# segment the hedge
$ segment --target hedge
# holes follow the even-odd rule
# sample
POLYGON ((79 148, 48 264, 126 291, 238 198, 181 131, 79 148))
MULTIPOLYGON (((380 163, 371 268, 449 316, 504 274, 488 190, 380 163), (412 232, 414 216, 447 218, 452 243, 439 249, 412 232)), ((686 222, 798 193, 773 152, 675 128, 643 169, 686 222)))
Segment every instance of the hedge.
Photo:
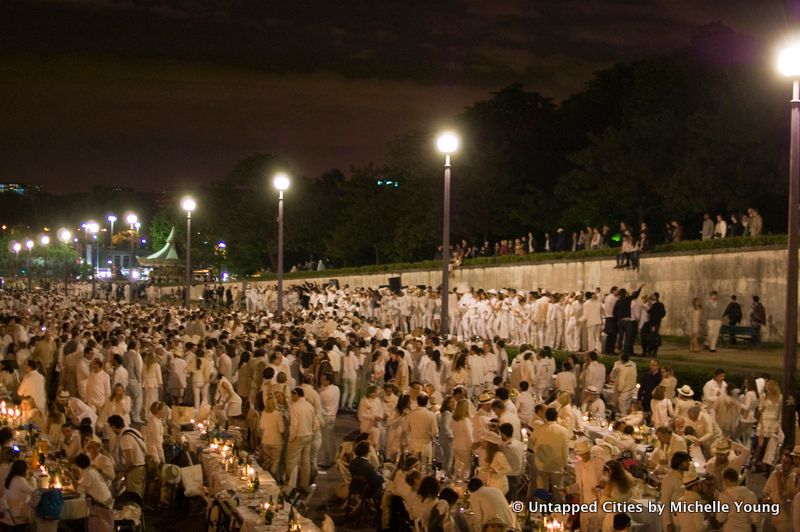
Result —
MULTIPOLYGON (((787 241, 786 235, 761 235, 757 237, 741 237, 705 240, 690 240, 656 246, 649 252, 670 252, 693 251, 746 248, 785 245, 787 241)), ((620 248, 602 248, 604 249, 527 254, 522 256, 510 255, 466 259, 463 263, 463 267, 542 262, 561 260, 573 260, 610 257, 618 254, 620 248)), ((302 271, 285 273, 285 278, 292 279, 331 277, 346 275, 357 275, 391 273, 407 271, 436 270, 441 268, 441 261, 435 260, 426 261, 369 265, 354 267, 339 268, 320 271, 302 271)), ((275 274, 268 273, 252 280, 275 280, 275 274)))

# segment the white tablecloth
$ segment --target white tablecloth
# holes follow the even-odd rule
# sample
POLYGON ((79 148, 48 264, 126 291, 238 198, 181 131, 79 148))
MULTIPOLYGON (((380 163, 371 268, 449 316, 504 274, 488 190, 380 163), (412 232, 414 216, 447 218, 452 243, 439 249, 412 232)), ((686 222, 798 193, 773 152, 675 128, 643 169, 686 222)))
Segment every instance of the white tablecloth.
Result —
MULTIPOLYGON (((241 532, 284 532, 288 527, 289 505, 285 505, 284 510, 276 514, 270 526, 264 525, 257 508, 250 508, 268 500, 271 495, 276 502, 281 489, 270 473, 255 463, 251 464, 259 478, 260 486, 255 496, 250 493, 248 488, 249 482, 240 478, 238 470, 225 471, 219 454, 205 450, 198 457, 203 468, 204 476, 207 482, 209 494, 212 497, 225 490, 233 490, 239 500, 239 506, 236 511, 242 520, 241 532)), ((185 433, 190 443, 190 447, 204 447, 204 443, 197 432, 185 433)), ((310 519, 301 518, 302 530, 310 532, 318 532, 318 528, 310 519)))

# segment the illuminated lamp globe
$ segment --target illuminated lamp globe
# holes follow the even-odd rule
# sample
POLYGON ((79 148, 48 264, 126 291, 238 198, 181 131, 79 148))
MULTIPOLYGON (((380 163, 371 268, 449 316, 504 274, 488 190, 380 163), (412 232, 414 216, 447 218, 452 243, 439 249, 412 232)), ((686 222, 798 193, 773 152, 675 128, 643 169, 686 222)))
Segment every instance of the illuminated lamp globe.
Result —
POLYGON ((136 214, 130 213, 132 214, 127 215, 126 219, 127 223, 131 225, 135 224, 138 220, 138 218, 136 214))
POLYGON ((47 235, 41 235, 39 239, 40 244, 43 246, 47 246, 50 242, 50 237, 47 235))
POLYGON ((28 250, 30 250, 34 247, 34 243, 32 240, 28 240, 25 242, 25 246, 26 246, 28 250))
POLYGON ((792 78, 800 78, 800 43, 792 45, 781 52, 778 57, 778 69, 784 76, 792 78))
POLYGON ((181 206, 183 210, 190 213, 195 210, 196 206, 196 201, 190 196, 185 196, 181 201, 181 206))
POLYGON ((449 154, 453 153, 458 150, 459 146, 459 139, 457 135, 451 132, 447 132, 440 135, 437 140, 437 147, 439 151, 445 154, 449 154))
POLYGON ((274 188, 281 192, 285 191, 289 188, 290 184, 290 180, 287 174, 283 173, 279 173, 274 176, 273 180, 273 184, 274 188))

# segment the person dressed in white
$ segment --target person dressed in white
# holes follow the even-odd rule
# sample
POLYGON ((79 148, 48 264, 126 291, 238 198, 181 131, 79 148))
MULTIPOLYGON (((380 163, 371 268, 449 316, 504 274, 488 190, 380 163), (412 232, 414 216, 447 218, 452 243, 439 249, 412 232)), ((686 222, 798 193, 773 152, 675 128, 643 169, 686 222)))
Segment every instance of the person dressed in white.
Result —
POLYGON ((415 455, 420 455, 426 460, 431 460, 432 454, 431 440, 437 437, 439 432, 436 420, 436 415, 427 408, 429 399, 426 394, 419 394, 416 400, 418 407, 417 409, 412 409, 406 416, 403 422, 403 432, 407 433, 408 443, 408 450, 415 455))
POLYGON ((217 384, 215 396, 215 409, 218 413, 219 419, 225 423, 232 417, 239 417, 242 413, 242 398, 237 394, 229 380, 225 377, 221 376, 217 384))
POLYGON ((162 371, 154 353, 148 353, 145 358, 143 365, 142 380, 143 398, 143 402, 145 410, 145 415, 148 420, 151 415, 150 407, 159 399, 160 391, 163 383, 162 378, 162 371))
POLYGON ((270 394, 265 401, 265 407, 260 416, 259 425, 261 436, 261 448, 267 458, 267 462, 266 466, 276 480, 280 480, 278 476, 280 460, 284 444, 283 436, 285 432, 285 425, 282 413, 276 407, 274 395, 270 394))
POLYGON ((156 464, 163 464, 165 460, 163 444, 164 420, 168 417, 169 409, 162 401, 158 401, 149 406, 148 411, 152 414, 149 418, 147 423, 142 430, 142 434, 145 444, 146 453, 156 464))
POLYGON ((80 472, 77 488, 78 492, 87 495, 88 506, 87 529, 95 531, 110 530, 114 529, 113 500, 110 490, 101 473, 91 465, 91 460, 86 454, 82 454, 75 458, 75 464, 80 472))
POLYGON ((357 372, 360 366, 360 360, 353 350, 349 349, 341 361, 342 370, 343 386, 344 391, 341 398, 341 407, 344 409, 353 409, 356 396, 356 390, 357 372))
POLYGON ((295 467, 299 467, 297 487, 307 490, 310 484, 311 466, 311 447, 314 434, 319 432, 320 428, 318 418, 313 406, 305 400, 303 388, 297 387, 291 393, 292 402, 289 408, 290 421, 289 434, 286 456, 286 472, 291 476, 295 467))
POLYGON ((360 432, 369 434, 370 442, 375 449, 380 449, 381 432, 381 424, 384 417, 383 407, 380 400, 377 395, 377 388, 373 385, 367 387, 366 392, 359 403, 358 410, 358 416, 360 432))
POLYGON ((336 447, 334 430, 339 402, 340 392, 339 388, 332 383, 332 374, 326 373, 321 376, 321 386, 319 392, 321 405, 322 423, 321 429, 322 435, 321 457, 320 460, 322 466, 328 466, 334 464, 336 456, 336 447))
POLYGON ((169 369, 168 388, 170 397, 173 405, 177 405, 181 404, 187 384, 186 367, 187 364, 183 357, 177 354, 169 361, 169 369))
POLYGON ((493 487, 485 486, 483 482, 478 478, 471 478, 467 486, 470 493, 470 502, 475 526, 474 530, 479 531, 483 530, 483 526, 489 521, 495 519, 499 519, 505 527, 505 529, 517 529, 517 523, 516 517, 501 490, 493 487))
POLYGON ((598 300, 596 292, 586 292, 586 300, 583 304, 582 314, 580 320, 586 326, 588 350, 597 352, 602 351, 602 345, 600 340, 603 321, 602 312, 603 314, 602 303, 598 300))
POLYGON ((38 410, 46 412, 46 389, 44 376, 38 372, 36 362, 29 359, 24 367, 26 372, 22 379, 17 390, 17 394, 21 397, 31 397, 34 401, 38 410))
POLYGON ((31 522, 32 510, 38 505, 40 494, 26 477, 27 471, 27 463, 22 460, 15 460, 12 464, 4 483, 5 489, 2 500, 3 514, 0 521, 12 527, 31 522))
MULTIPOLYGON (((567 492, 578 496, 579 503, 587 505, 599 500, 600 496, 598 489, 603 479, 603 467, 606 461, 598 454, 592 454, 592 444, 587 438, 579 438, 575 443, 575 483, 565 488, 567 492)), ((600 529, 601 513, 581 512, 581 528, 590 531, 596 531, 600 529)))
MULTIPOLYGON (((741 481, 739 473, 732 468, 728 468, 722 474, 725 488, 719 495, 719 501, 721 505, 727 504, 729 508, 736 508, 736 503, 756 505, 758 500, 754 493, 745 486, 740 485, 741 481)), ((759 527, 762 518, 760 512, 739 512, 735 511, 723 512, 716 512, 716 519, 722 526, 722 532, 748 532, 759 527)))
POLYGON ((91 372, 86 382, 86 396, 87 402, 98 414, 103 408, 111 396, 110 377, 103 369, 103 363, 98 359, 93 359, 91 363, 91 372))

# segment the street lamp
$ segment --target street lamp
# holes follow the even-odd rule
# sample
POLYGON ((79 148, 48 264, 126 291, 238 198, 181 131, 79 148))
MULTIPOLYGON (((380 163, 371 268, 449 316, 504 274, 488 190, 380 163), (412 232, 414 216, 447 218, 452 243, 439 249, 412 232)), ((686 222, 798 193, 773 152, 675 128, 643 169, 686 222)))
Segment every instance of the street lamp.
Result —
MULTIPOLYGON (((94 261, 92 249, 90 247, 88 255, 90 264, 92 267, 92 299, 96 299, 96 279, 97 271, 99 267, 99 251, 98 256, 97 265, 94 261)), ((92 221, 86 223, 86 231, 92 234, 93 240, 96 241, 96 235, 99 231, 99 223, 92 221)))
POLYGON ((449 313, 449 257, 450 217, 450 192, 451 170, 450 155, 459 149, 459 139, 457 135, 451 132, 445 132, 438 137, 437 144, 439 151, 445 155, 444 172, 444 199, 443 222, 442 263, 441 305, 440 334, 445 337, 449 331, 448 323, 449 313))
POLYGON ((68 245, 72 238, 72 234, 69 230, 65 228, 61 228, 58 232, 58 237, 61 242, 65 245, 65 261, 64 265, 65 267, 64 290, 65 298, 68 294, 68 280, 69 276, 68 257, 68 245))
POLYGON ((114 229, 114 225, 117 220, 116 216, 112 214, 107 217, 107 219, 110 224, 110 232, 109 253, 111 268, 110 266, 111 274, 112 281, 114 277, 113 256, 113 250, 114 242, 113 244, 114 229))
POLYGON ((279 192, 278 213, 278 246, 277 269, 277 299, 276 316, 279 320, 283 311, 283 259, 283 225, 284 215, 283 211, 284 193, 290 186, 290 179, 288 175, 284 173, 278 173, 273 178, 273 186, 279 192))
POLYGON ((126 221, 130 227, 129 252, 130 255, 129 260, 129 272, 133 269, 134 265, 134 246, 135 230, 134 226, 138 221, 138 216, 134 213, 130 213, 126 215, 126 221))
POLYGON ((784 447, 791 448, 795 442, 795 403, 794 396, 797 355, 798 287, 798 225, 800 218, 798 211, 798 203, 800 199, 800 44, 794 44, 780 54, 778 60, 778 69, 785 76, 792 79, 793 86, 791 102, 790 165, 788 203, 788 247, 785 320, 784 351, 782 426, 785 438, 784 447))
POLYGON ((15 254, 15 288, 18 288, 19 260, 19 253, 22 249, 22 245, 16 241, 11 242, 11 248, 15 254))
POLYGON ((185 196, 181 201, 181 207, 187 214, 187 232, 186 249, 185 282, 185 291, 184 302, 186 309, 190 308, 191 271, 191 214, 196 207, 196 202, 192 196, 185 196))
POLYGON ((25 246, 28 250, 27 273, 27 286, 29 293, 32 289, 31 276, 31 266, 32 250, 34 246, 34 242, 29 239, 25 242, 25 246))
POLYGON ((46 234, 42 234, 39 238, 40 245, 44 248, 43 259, 44 273, 43 277, 44 283, 42 284, 47 285, 47 264, 48 246, 50 242, 50 237, 46 234))

